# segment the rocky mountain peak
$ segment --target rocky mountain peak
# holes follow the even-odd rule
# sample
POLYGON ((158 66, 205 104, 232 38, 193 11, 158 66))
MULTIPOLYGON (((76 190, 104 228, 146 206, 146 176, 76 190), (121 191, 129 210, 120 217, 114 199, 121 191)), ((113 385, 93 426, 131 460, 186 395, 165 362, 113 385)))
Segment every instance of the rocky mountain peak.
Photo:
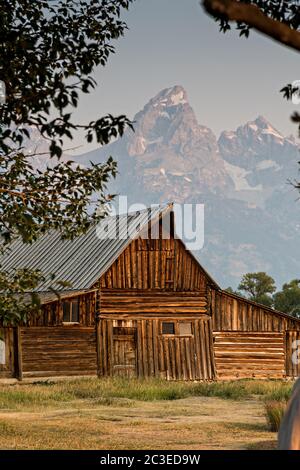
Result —
POLYGON ((223 131, 218 141, 220 152, 223 158, 228 162, 235 165, 237 164, 246 169, 253 169, 261 162, 272 161, 280 165, 285 164, 289 161, 295 160, 299 147, 295 141, 289 137, 283 136, 264 116, 258 116, 254 121, 250 121, 243 125, 238 127, 235 131, 223 131))
POLYGON ((273 127, 271 124, 264 116, 260 115, 253 121, 248 124, 253 124, 257 126, 257 127, 262 129, 273 128, 273 127))
POLYGON ((169 107, 181 105, 188 103, 188 99, 186 90, 180 85, 176 85, 165 89, 158 93, 155 97, 150 100, 149 104, 155 107, 158 106, 165 107, 169 107))
POLYGON ((167 147, 183 157, 187 157, 191 146, 206 145, 209 139, 211 145, 217 153, 217 141, 215 136, 209 128, 199 125, 198 121, 192 108, 189 103, 186 90, 181 86, 177 85, 170 88, 164 89, 154 97, 144 106, 143 110, 136 114, 134 118, 135 124, 135 134, 128 136, 128 154, 132 157, 139 157, 148 153, 152 154, 163 147, 167 147))

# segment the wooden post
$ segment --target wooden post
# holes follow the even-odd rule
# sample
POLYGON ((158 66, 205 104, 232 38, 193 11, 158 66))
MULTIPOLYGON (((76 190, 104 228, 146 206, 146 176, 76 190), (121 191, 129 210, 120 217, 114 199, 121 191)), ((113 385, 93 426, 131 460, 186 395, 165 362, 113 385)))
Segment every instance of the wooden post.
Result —
POLYGON ((173 274, 172 272, 173 282, 173 291, 177 290, 176 280, 177 272, 177 258, 176 260, 177 254, 176 246, 177 244, 177 240, 175 236, 175 218, 173 208, 170 214, 170 236, 171 240, 173 237, 173 264, 172 268, 173 274))
POLYGON ((14 333, 14 350, 15 364, 15 368, 16 378, 21 381, 22 381, 23 377, 23 369, 22 354, 21 335, 21 331, 19 326, 15 328, 14 333))
POLYGON ((101 347, 100 340, 101 342, 100 335, 100 318, 97 314, 96 321, 96 343, 97 361, 97 376, 99 377, 102 375, 101 370, 101 347))
POLYGON ((101 289, 100 282, 99 280, 98 289, 95 295, 96 299, 95 300, 95 317, 94 322, 95 320, 96 340, 96 344, 97 366, 97 376, 100 377, 103 373, 101 365, 101 342, 100 344, 101 338, 101 322, 100 318, 101 304, 101 289))

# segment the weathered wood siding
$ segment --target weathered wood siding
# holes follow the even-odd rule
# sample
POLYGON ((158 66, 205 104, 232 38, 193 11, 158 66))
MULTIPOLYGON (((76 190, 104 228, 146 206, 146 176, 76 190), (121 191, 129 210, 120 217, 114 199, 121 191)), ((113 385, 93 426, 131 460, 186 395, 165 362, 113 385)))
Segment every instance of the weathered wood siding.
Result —
POLYGON ((209 297, 210 310, 212 314, 213 326, 213 331, 231 331, 268 332, 282 332, 288 329, 300 330, 300 322, 296 320, 288 318, 266 307, 266 308, 242 298, 238 298, 227 293, 214 290, 210 290, 209 297))
POLYGON ((294 371, 288 351, 291 339, 285 340, 286 330, 291 329, 300 330, 300 324, 295 320, 270 309, 227 293, 213 290, 208 293, 209 310, 212 314, 214 337, 214 347, 218 377, 271 377, 275 378, 293 375, 294 371))
POLYGON ((0 368, 0 378, 11 378, 15 376, 16 371, 17 367, 16 360, 16 352, 15 348, 16 342, 16 331, 12 328, 0 328, 0 339, 4 344, 1 345, 2 349, 0 368))
POLYGON ((136 314, 143 314, 147 317, 155 317, 159 315, 181 314, 184 315, 207 314, 207 299, 205 291, 185 292, 175 292, 165 291, 155 292, 147 290, 124 290, 102 289, 100 296, 100 308, 101 316, 111 314, 125 314, 129 315, 136 314))
POLYGON ((23 377, 30 376, 35 376, 78 375, 89 375, 96 374, 97 369, 96 358, 96 336, 94 327, 69 326, 67 327, 21 327, 22 363, 23 377))
POLYGON ((264 377, 277 378, 283 378, 285 375, 285 337, 284 333, 268 332, 248 332, 234 331, 226 332, 214 332, 214 342, 215 358, 218 378, 243 378, 247 377, 260 378, 264 377))
MULTIPOLYGON (((205 317, 193 321, 193 336, 170 336, 160 335, 158 347, 159 359, 159 369, 168 380, 211 380, 215 378, 215 363, 213 353, 211 322, 210 318, 205 317)), ((148 370, 140 369, 144 376, 147 371, 148 370)))
POLYGON ((183 244, 180 240, 172 238, 168 240, 150 240, 138 238, 130 244, 102 277, 100 284, 100 288, 121 289, 156 290, 187 291, 206 291, 207 283, 207 278, 199 265, 189 252, 187 252, 183 244))
POLYGON ((286 333, 286 376, 296 378, 300 376, 300 331, 288 330, 286 333))
POLYGON ((98 363, 99 367, 99 376, 126 375, 141 377, 161 377, 171 380, 210 380, 215 378, 215 369, 212 340, 211 320, 208 316, 204 315, 197 319, 184 315, 167 315, 154 318, 138 314, 130 319, 124 315, 111 314, 100 318, 97 330, 99 337, 98 363), (192 334, 184 335, 164 335, 161 331, 161 322, 168 320, 174 322, 191 322, 192 328, 192 334), (130 334, 125 334, 124 339, 128 345, 128 351, 124 353, 124 344, 121 343, 120 329, 130 329, 130 334), (123 357, 124 364, 120 363, 123 357))
POLYGON ((148 238, 141 237, 132 241, 107 272, 101 277, 99 288, 99 304, 97 309, 100 314, 98 327, 99 349, 98 353, 99 375, 122 375, 144 377, 163 377, 169 380, 212 380, 215 376, 215 368, 213 351, 211 320, 208 314, 207 286, 209 281, 206 274, 193 257, 185 248, 182 242, 172 236, 168 239, 164 239, 162 223, 158 226, 159 238, 153 239, 148 232, 148 238), (176 334, 162 334, 161 327, 163 321, 171 322, 177 325, 178 322, 190 322, 192 333, 186 335, 178 334, 180 330, 176 327, 176 334), (120 335, 121 330, 124 336, 120 335))
POLYGON ((158 239, 149 239, 138 238, 129 245, 100 280, 98 311, 100 315, 97 332, 99 340, 98 355, 99 375, 119 375, 143 377, 163 377, 169 380, 212 380, 215 376, 215 367, 213 353, 211 318, 207 315, 208 309, 207 291, 208 281, 207 276, 193 257, 185 248, 182 241, 172 238, 164 240, 162 236, 158 239), (192 326, 192 334, 187 335, 173 334, 162 334, 161 327, 163 321, 175 323, 188 321, 192 326))
MULTIPOLYGON (((47 304, 41 306, 41 312, 37 314, 31 315, 27 324, 28 327, 47 326, 57 326, 63 324, 63 306, 62 302, 58 300, 58 301, 47 304)), ((84 295, 79 296, 79 324, 86 326, 91 326, 95 324, 96 298, 96 293, 92 292, 84 295)))

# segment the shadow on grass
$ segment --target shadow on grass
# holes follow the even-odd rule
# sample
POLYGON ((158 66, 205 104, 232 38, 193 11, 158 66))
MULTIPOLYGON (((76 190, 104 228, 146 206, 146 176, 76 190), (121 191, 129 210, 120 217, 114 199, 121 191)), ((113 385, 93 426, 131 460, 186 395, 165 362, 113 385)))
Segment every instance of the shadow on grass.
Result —
POLYGON ((229 429, 237 429, 243 431, 251 431, 260 432, 269 431, 269 429, 267 423, 253 423, 235 422, 233 423, 227 423, 226 422, 225 427, 229 429))
POLYGON ((249 444, 245 447, 247 451, 248 450, 276 450, 277 448, 277 440, 268 440, 266 441, 261 441, 249 444))

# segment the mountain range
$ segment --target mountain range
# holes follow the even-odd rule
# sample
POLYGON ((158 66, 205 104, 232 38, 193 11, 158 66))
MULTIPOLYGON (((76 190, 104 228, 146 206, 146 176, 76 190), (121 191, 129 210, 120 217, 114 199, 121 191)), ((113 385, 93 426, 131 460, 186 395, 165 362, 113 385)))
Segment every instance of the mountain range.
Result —
POLYGON ((300 203, 297 192, 289 181, 298 178, 299 145, 292 136, 285 137, 262 116, 233 130, 222 132, 218 139, 212 130, 198 122, 185 90, 181 85, 162 90, 134 116, 135 132, 128 130, 123 137, 104 147, 72 158, 82 165, 105 161, 110 154, 118 161, 119 175, 109 189, 115 193, 127 195, 130 203, 139 202, 149 204, 170 201, 181 203, 202 203, 205 208, 205 241, 203 249, 195 253, 203 265, 223 287, 236 287, 244 272, 265 271, 275 278, 278 286, 293 278, 300 278, 300 252, 299 248, 300 234, 300 203))

